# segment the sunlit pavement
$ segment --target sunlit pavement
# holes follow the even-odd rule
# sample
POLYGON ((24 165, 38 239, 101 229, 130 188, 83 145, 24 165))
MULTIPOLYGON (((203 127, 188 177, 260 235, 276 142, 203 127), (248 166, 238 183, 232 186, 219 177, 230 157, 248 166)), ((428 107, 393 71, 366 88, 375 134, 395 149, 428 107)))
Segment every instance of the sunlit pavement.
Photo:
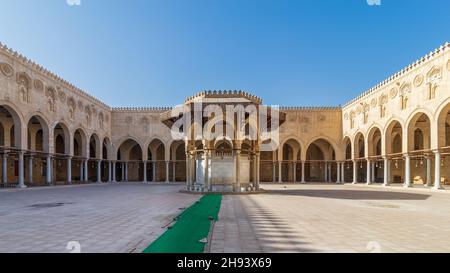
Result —
POLYGON ((264 184, 263 188, 269 191, 265 194, 245 196, 224 196, 218 222, 215 224, 211 246, 211 252, 446 252, 450 251, 450 192, 438 192, 423 188, 405 189, 394 186, 387 189, 381 186, 347 185, 334 185, 264 184))
POLYGON ((103 185, 90 185, 66 187, 37 188, 22 190, 0 190, 0 252, 49 252, 56 253, 76 251, 81 247, 81 252, 140 252, 165 231, 162 227, 171 221, 174 217, 180 213, 180 208, 188 207, 200 197, 178 192, 184 185, 145 185, 137 184, 103 185))

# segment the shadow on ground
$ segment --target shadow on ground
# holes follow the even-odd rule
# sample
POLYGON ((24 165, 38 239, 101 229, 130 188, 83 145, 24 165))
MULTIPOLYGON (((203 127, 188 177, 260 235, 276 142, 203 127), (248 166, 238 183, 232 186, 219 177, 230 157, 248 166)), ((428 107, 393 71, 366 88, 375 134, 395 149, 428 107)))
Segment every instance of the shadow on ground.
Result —
POLYGON ((269 190, 264 194, 274 195, 297 196, 311 197, 322 198, 339 199, 352 200, 424 200, 428 199, 432 195, 413 193, 394 192, 380 191, 348 190, 298 190, 300 189, 292 190, 287 189, 285 190, 269 190))

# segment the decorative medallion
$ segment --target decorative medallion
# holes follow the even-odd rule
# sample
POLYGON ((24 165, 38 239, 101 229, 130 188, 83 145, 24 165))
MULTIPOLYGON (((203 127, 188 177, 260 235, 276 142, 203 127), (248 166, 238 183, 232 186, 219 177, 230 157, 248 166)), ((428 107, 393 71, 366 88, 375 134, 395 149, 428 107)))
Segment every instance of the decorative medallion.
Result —
POLYGON ((424 76, 422 75, 417 75, 414 80, 413 83, 415 87, 419 87, 423 84, 424 80, 424 76))
POLYGON ((34 82, 34 88, 38 91, 43 91, 44 89, 44 85, 42 81, 37 79, 35 79, 34 82))
POLYGON ((58 92, 58 96, 60 100, 60 101, 64 103, 66 100, 66 93, 65 95, 64 91, 60 90, 58 92))
POLYGON ((389 93, 390 98, 392 99, 396 98, 396 97, 398 93, 398 89, 396 88, 392 88, 389 93))
POLYGON ((372 109, 373 107, 374 109, 377 105, 377 99, 375 98, 373 98, 371 102, 372 109))
POLYGON ((0 70, 4 76, 5 75, 7 77, 12 77, 14 75, 14 71, 11 65, 10 65, 6 63, 0 63, 0 70))

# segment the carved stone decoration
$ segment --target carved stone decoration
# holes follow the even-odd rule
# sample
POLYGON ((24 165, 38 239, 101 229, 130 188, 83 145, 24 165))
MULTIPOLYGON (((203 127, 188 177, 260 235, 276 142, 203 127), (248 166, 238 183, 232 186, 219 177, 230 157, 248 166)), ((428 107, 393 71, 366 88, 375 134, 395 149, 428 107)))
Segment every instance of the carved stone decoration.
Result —
POLYGON ((356 114, 359 115, 362 113, 362 109, 363 110, 361 105, 359 106, 358 106, 356 110, 356 114))
POLYGON ((398 89, 394 87, 394 88, 391 89, 389 93, 390 98, 393 99, 397 97, 398 93, 398 89))
POLYGON ((23 72, 18 72, 16 75, 16 81, 18 85, 18 89, 19 99, 24 102, 29 102, 30 100, 30 91, 32 84, 32 80, 30 76, 27 73, 23 72))
POLYGON ((142 127, 143 132, 145 133, 149 133, 149 119, 147 117, 143 117, 142 119, 141 117, 140 124, 142 127))
POLYGON ((100 112, 98 116, 99 126, 102 130, 104 127, 104 116, 102 112, 100 112))
POLYGON ((35 79, 34 82, 34 87, 37 91, 42 92, 44 89, 44 85, 42 81, 38 79, 35 79))
POLYGON ((0 70, 3 75, 7 77, 12 77, 14 74, 14 70, 11 65, 10 65, 6 63, 0 63, 0 70))
POLYGON ((63 104, 66 100, 66 95, 64 91, 62 90, 58 90, 58 95, 59 99, 63 104))
POLYGON ((371 102, 372 109, 373 108, 375 108, 376 107, 378 102, 376 98, 373 98, 371 102))
POLYGON ((401 85, 400 90, 400 94, 403 95, 404 95, 411 92, 412 88, 411 90, 411 84, 407 83, 405 83, 401 85))
POLYGON ((86 106, 85 109, 86 118, 85 121, 86 119, 86 124, 89 126, 91 126, 92 122, 92 112, 90 107, 88 106, 86 106))
POLYGON ((380 108, 380 118, 384 118, 386 115, 386 105, 388 101, 388 96, 385 94, 383 94, 379 97, 378 104, 380 108))
POLYGON ((450 71, 450 60, 448 61, 446 66, 448 71, 450 71))
POLYGON ((133 118, 130 116, 129 116, 125 118, 125 123, 129 125, 131 125, 133 121, 133 118))
POLYGON ((53 87, 47 87, 46 91, 45 92, 47 99, 48 108, 50 112, 55 112, 56 110, 56 100, 57 96, 56 91, 53 87))
POLYGON ((344 120, 348 120, 349 119, 349 115, 350 114, 346 113, 344 115, 344 120))
POLYGON ((68 108, 70 117, 70 119, 74 119, 74 116, 76 108, 76 103, 74 98, 72 97, 70 97, 67 101, 68 108))
POLYGON ((424 76, 420 74, 418 75, 414 78, 414 79, 413 83, 415 87, 419 87, 423 84, 424 80, 424 76))
POLYGON ((433 67, 427 74, 427 83, 435 82, 439 81, 442 77, 442 69, 438 67, 433 67))
POLYGON ((353 111, 351 111, 350 116, 350 127, 352 130, 355 126, 355 121, 356 113, 353 111))
POLYGON ((78 108, 82 111, 84 106, 83 102, 80 100, 78 102, 78 108))

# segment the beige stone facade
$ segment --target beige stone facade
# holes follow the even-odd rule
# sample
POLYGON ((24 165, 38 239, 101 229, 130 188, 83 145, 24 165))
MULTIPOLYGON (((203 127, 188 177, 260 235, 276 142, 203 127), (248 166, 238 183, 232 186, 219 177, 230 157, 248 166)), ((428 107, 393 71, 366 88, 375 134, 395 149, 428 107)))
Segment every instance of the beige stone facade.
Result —
MULTIPOLYGON (((407 187, 420 184, 442 188, 450 177, 450 163, 445 159, 450 150, 450 45, 446 44, 341 107, 317 108, 279 108, 285 115, 285 120, 280 129, 280 144, 276 152, 258 151, 258 175, 248 175, 251 182, 337 182, 403 184, 407 187)), ((187 159, 187 142, 173 139, 169 128, 164 122, 163 116, 172 108, 112 108, 5 46, 0 45, 0 143, 2 159, 1 167, 3 186, 26 186, 91 182, 141 181, 150 182, 187 182, 188 172, 192 172, 187 159)), ((225 92, 236 97, 253 95, 243 92, 225 92)))

